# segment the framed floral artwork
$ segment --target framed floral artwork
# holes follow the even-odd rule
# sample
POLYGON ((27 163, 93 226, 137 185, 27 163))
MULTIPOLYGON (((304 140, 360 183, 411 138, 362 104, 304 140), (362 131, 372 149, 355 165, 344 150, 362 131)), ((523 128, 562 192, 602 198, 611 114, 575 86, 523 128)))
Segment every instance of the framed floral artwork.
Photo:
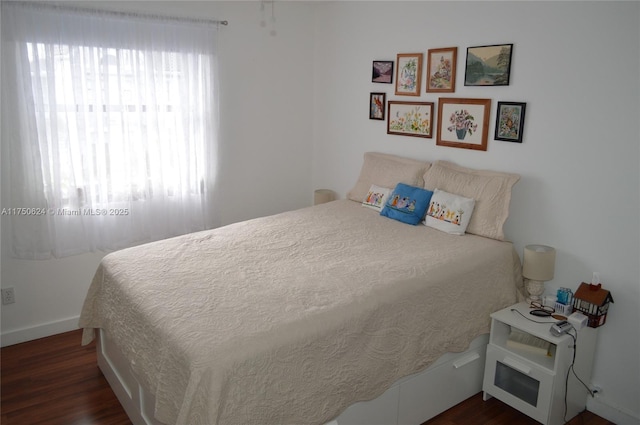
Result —
POLYGON ((523 131, 526 105, 526 103, 514 102, 498 102, 497 108, 494 140, 498 140, 522 143, 522 135, 523 131))
POLYGON ((495 45, 468 47, 467 52, 465 71, 465 86, 500 86, 509 85, 511 63, 513 44, 503 44, 499 45, 495 45))
POLYGON ((394 61, 373 61, 372 70, 372 83, 384 83, 391 84, 393 76, 393 69, 394 61))
POLYGON ((407 54, 397 54, 397 70, 395 91, 395 95, 418 96, 420 95, 422 70, 423 54, 421 53, 411 53, 407 54))
POLYGON ((489 119, 491 103, 491 99, 449 98, 440 98, 438 107, 439 125, 436 145, 486 151, 487 149, 489 119))
POLYGON ((369 118, 375 120, 385 120, 385 105, 386 93, 370 93, 370 111, 369 118))
POLYGON ((451 48, 429 49, 427 55, 427 77, 426 92, 455 92, 456 69, 457 47, 449 47, 451 48))
POLYGON ((433 110, 434 104, 431 102, 416 102, 394 101, 388 101, 387 133, 390 134, 411 136, 428 138, 432 138, 433 128, 433 110))

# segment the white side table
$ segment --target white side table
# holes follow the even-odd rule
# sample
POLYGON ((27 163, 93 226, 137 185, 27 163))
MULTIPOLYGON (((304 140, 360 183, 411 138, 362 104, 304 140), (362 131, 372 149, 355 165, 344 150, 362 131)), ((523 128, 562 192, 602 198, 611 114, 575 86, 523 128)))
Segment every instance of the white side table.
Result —
MULTIPOLYGON (((493 396, 543 424, 550 425, 561 425, 585 409, 588 391, 578 380, 570 369, 574 356, 574 340, 570 335, 564 334, 558 337, 551 334, 549 329, 555 320, 551 317, 543 318, 528 314, 531 309, 527 303, 520 303, 491 314, 491 331, 487 352, 483 384, 484 400, 493 396), (513 328, 550 342, 550 355, 538 353, 531 350, 507 346, 507 340, 513 328), (567 408, 565 412, 565 396, 567 408)), ((586 384, 590 383, 597 329, 587 327, 577 331, 571 330, 572 335, 577 335, 577 349, 573 368, 578 377, 586 384)))

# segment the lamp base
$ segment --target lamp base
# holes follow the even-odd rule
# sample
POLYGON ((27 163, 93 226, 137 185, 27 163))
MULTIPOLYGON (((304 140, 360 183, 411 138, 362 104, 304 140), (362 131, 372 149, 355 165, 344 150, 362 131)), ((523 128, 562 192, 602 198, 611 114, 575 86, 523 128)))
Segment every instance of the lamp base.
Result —
POLYGON ((535 302, 539 302, 541 305, 542 303, 541 295, 544 293, 544 281, 531 280, 525 278, 525 288, 528 294, 526 299, 528 303, 535 302))

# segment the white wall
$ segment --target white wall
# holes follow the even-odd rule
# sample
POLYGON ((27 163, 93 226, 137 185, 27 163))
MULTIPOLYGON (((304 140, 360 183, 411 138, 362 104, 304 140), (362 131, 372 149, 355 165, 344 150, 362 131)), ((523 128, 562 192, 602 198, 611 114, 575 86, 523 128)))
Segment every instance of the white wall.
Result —
MULTIPOLYGON (((514 188, 511 209, 505 231, 521 254, 525 244, 542 243, 557 248, 556 277, 546 285, 548 294, 563 286, 575 289, 581 281, 590 281, 593 271, 600 272, 604 286, 612 292, 615 303, 611 306, 606 325, 600 328, 593 382, 604 388, 600 398, 589 401, 589 408, 619 424, 640 422, 640 352, 638 347, 640 295, 640 202, 640 132, 637 125, 640 114, 640 3, 634 2, 333 2, 316 9, 315 57, 314 187, 328 187, 344 196, 356 180, 364 151, 380 151, 429 160, 446 159, 465 166, 514 172, 523 176, 514 188), (395 60, 397 53, 424 52, 428 49, 458 46, 458 60, 456 93, 443 95, 493 99, 488 150, 483 152, 436 146, 436 140, 386 134, 386 122, 368 120, 369 92, 386 91, 388 100, 412 100, 394 94, 393 86, 370 83, 372 60, 395 60), (510 85, 505 87, 464 87, 464 68, 468 46, 514 43, 510 85), (523 144, 493 140, 496 102, 501 100, 527 102, 523 144)), ((419 100, 436 102, 439 95, 423 92, 419 100)))
MULTIPOLYGON (((220 112, 220 199, 216 206, 220 225, 307 206, 312 203, 311 164, 313 69, 313 13, 309 5, 301 3, 276 4, 276 36, 271 36, 270 10, 264 12, 269 25, 265 28, 260 25, 262 16, 259 2, 88 2, 76 1, 71 4, 85 7, 202 18, 225 19, 230 23, 219 30, 220 112)), ((10 240, 10 234, 3 219, 1 279, 2 287, 14 287, 17 303, 1 307, 2 346, 77 328, 79 313, 89 284, 103 253, 94 253, 57 260, 37 261, 23 261, 9 258, 6 247, 10 240)))
MULTIPOLYGON (((590 409, 622 425, 640 419, 639 285, 640 267, 640 147, 638 126, 640 89, 640 4, 636 2, 329 2, 276 2, 277 37, 268 36, 270 28, 260 27, 260 2, 89 2, 92 7, 228 19, 231 24, 220 32, 221 120, 221 182, 223 191, 218 220, 223 224, 310 205, 313 188, 328 187, 343 196, 355 182, 365 151, 382 151, 423 159, 447 159, 466 166, 516 172, 523 177, 514 189, 511 212, 505 231, 520 252, 526 243, 544 243, 558 248, 555 280, 548 283, 548 293, 560 286, 576 287, 579 282, 590 279, 592 271, 598 271, 615 299, 607 323, 600 331, 593 381, 604 389, 602 396, 589 404, 590 409), (487 153, 435 146, 435 140, 386 135, 385 122, 368 120, 369 92, 386 91, 389 99, 395 99, 392 86, 370 83, 372 60, 394 59, 396 54, 452 46, 459 48, 457 96, 492 98, 491 134, 497 100, 528 102, 523 144, 490 140, 487 153), (511 84, 504 88, 463 87, 464 53, 469 45, 515 43, 511 84)), ((102 256, 98 253, 58 260, 25 262, 8 259, 2 250, 2 287, 15 287, 17 303, 2 308, 2 344, 73 329, 93 271, 102 256)), ((437 95, 423 93, 419 99, 437 102, 437 95)), ((2 240, 7 243, 7 232, 3 227, 2 240)))

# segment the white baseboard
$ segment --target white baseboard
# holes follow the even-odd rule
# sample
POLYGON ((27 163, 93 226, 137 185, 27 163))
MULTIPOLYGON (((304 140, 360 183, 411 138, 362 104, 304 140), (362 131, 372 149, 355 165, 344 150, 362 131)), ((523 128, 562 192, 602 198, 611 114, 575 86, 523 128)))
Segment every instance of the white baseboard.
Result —
POLYGON ((3 347, 29 341, 70 331, 78 329, 79 316, 75 316, 70 318, 43 324, 31 327, 23 328, 6 332, 0 333, 0 346, 3 347))
POLYGON ((591 412, 613 423, 623 425, 640 425, 640 417, 635 416, 631 411, 624 411, 618 406, 611 403, 605 398, 597 395, 595 398, 588 397, 586 408, 591 412))

